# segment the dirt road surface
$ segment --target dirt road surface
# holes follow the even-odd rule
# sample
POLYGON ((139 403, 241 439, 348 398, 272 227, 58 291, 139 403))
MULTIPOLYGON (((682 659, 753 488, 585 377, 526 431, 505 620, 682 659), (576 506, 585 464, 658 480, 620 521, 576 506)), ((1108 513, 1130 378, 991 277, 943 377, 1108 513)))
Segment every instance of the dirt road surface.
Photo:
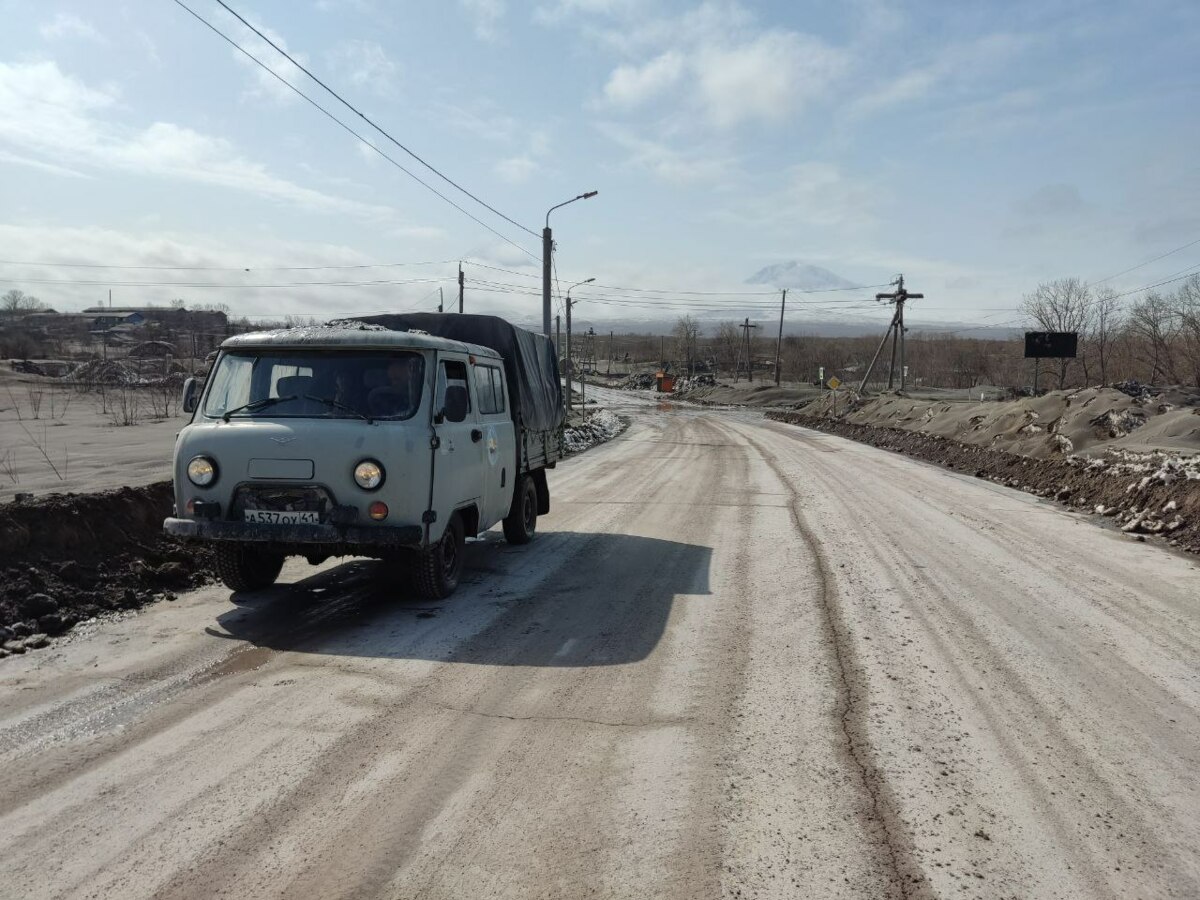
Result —
POLYGON ((244 597, 211 587, 0 667, 0 897, 290 897, 501 898, 904 897, 1069 898, 1200 897, 1200 586, 1196 562, 1115 533, 1027 496, 850 442, 737 413, 674 408, 628 399, 634 422, 621 438, 561 465, 551 478, 554 506, 533 545, 510 549, 494 533, 471 546, 469 581, 451 601, 431 606, 406 598, 367 562, 288 566, 277 588, 244 597))

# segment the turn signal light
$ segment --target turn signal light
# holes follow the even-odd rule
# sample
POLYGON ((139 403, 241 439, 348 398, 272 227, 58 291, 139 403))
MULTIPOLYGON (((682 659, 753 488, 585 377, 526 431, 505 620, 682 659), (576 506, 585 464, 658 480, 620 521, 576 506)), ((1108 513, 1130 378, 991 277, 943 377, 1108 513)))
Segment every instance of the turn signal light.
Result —
POLYGON ((381 501, 377 501, 370 504, 368 508, 368 514, 371 519, 378 521, 385 519, 388 515, 389 511, 387 505, 381 501))

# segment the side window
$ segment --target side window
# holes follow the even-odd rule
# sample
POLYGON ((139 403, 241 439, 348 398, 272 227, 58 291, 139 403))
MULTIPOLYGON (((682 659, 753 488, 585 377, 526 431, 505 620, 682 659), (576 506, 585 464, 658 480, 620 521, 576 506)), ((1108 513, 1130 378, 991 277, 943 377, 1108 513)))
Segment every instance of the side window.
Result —
POLYGON ((471 408, 468 387, 468 374, 466 364, 460 361, 447 360, 442 362, 439 381, 443 384, 444 397, 442 406, 446 422, 464 422, 471 408))
POLYGON ((502 370, 498 368, 491 368, 491 376, 493 392, 495 400, 495 413, 504 413, 506 410, 504 386, 502 370))
POLYGON ((503 390, 500 370, 494 366, 478 365, 475 368, 476 395, 480 413, 486 415, 503 413, 505 409, 503 390))

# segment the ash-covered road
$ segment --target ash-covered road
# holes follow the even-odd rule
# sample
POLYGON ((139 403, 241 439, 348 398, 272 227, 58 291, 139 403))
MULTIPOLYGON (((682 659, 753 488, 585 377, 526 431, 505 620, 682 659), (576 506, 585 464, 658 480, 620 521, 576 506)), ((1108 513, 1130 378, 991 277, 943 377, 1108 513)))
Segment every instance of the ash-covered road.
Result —
POLYGON ((554 510, 529 548, 509 548, 493 534, 471 548, 470 580, 451 601, 429 608, 378 582, 374 563, 287 567, 283 586, 249 597, 211 588, 0 667, 0 897, 546 897, 1195 897, 1200 895, 1200 578, 1196 563, 1116 534, 1027 496, 836 438, 735 414, 626 401, 635 423, 620 439, 567 462, 551 477, 554 510))

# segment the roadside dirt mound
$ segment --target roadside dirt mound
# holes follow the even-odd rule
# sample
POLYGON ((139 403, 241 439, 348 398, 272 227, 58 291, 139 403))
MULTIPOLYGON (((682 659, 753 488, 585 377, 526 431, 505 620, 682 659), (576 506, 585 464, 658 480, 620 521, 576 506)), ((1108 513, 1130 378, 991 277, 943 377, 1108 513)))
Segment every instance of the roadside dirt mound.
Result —
MULTIPOLYGON (((1125 384, 1113 387, 1051 392, 1037 398, 1027 397, 1004 401, 920 400, 895 394, 863 399, 851 394, 840 398, 837 415, 854 424, 904 429, 1037 458, 1077 454, 1100 455, 1111 449, 1200 452, 1200 392, 1183 388, 1152 389, 1145 386, 1125 384)), ((833 416, 831 396, 825 396, 797 410, 808 416, 833 416)))
POLYGON ((0 598, 0 657, 44 645, 48 637, 66 632, 77 623, 105 612, 132 609, 207 581, 211 570, 209 551, 199 547, 186 546, 161 534, 162 522, 172 509, 170 482, 159 482, 148 486, 88 494, 49 495, 36 501, 13 502, 0 506, 0 547, 5 548, 0 598))
POLYGON ((1057 501, 1080 512, 1112 518, 1122 531, 1136 536, 1155 535, 1180 548, 1200 554, 1200 458, 1163 452, 1139 453, 1116 449, 1099 458, 1061 457, 1039 459, 899 428, 865 425, 837 419, 782 412, 768 412, 767 418, 815 429, 902 454, 1057 501))

